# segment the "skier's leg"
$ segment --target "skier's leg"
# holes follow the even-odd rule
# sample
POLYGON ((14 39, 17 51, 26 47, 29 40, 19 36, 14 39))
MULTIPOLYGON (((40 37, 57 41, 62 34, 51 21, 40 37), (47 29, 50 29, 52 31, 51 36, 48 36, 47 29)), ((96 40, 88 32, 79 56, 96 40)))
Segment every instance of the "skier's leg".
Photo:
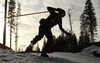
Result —
POLYGON ((44 29, 42 25, 40 25, 39 30, 39 32, 37 36, 32 40, 30 45, 26 48, 26 51, 32 51, 33 45, 37 43, 35 42, 38 42, 42 37, 43 39, 44 32, 43 28, 44 29))
POLYGON ((41 25, 40 24, 39 31, 38 35, 34 38, 33 39, 31 42, 32 44, 36 44, 37 42, 43 38, 44 34, 44 30, 45 28, 41 25))
POLYGON ((45 34, 45 35, 47 38, 47 43, 44 48, 43 51, 44 52, 48 51, 50 46, 53 42, 53 39, 51 30, 48 30, 45 34))
POLYGON ((53 39, 52 35, 51 30, 46 30, 45 35, 47 38, 47 43, 44 47, 42 51, 44 53, 41 53, 41 56, 47 57, 49 56, 45 53, 49 50, 50 45, 53 43, 53 39))

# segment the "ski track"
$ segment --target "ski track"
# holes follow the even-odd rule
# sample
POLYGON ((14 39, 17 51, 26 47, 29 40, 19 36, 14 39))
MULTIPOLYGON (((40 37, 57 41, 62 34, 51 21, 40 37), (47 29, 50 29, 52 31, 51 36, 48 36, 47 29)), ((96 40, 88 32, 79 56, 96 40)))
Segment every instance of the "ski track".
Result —
POLYGON ((65 59, 60 58, 56 57, 41 57, 40 55, 36 56, 33 54, 26 54, 14 53, 2 54, 4 53, 0 54, 0 63, 73 63, 75 62, 71 62, 65 59))

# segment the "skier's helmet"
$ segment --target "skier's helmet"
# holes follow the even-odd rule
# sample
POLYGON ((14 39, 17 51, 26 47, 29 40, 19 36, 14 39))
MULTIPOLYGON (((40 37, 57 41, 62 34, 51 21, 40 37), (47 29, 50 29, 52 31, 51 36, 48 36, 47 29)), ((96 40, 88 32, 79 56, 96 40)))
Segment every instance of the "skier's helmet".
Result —
POLYGON ((60 8, 58 8, 60 16, 64 17, 66 14, 64 10, 60 8))

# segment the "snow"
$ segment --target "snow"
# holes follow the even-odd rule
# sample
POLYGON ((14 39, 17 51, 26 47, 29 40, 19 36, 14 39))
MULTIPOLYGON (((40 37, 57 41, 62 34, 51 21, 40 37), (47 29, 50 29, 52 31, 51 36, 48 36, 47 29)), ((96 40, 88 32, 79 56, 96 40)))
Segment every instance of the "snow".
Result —
MULTIPOLYGON (((83 51, 82 49, 82 52, 78 53, 70 53, 66 52, 68 53, 64 52, 66 53, 62 52, 56 52, 51 54, 47 54, 50 56, 48 57, 41 57, 40 54, 36 55, 32 54, 27 54, 17 53, 13 51, 8 50, 0 49, 0 63, 100 63, 100 57, 97 57, 93 56, 92 52, 97 51, 99 54, 100 52, 100 48, 96 46, 92 45, 94 46, 91 46, 87 48, 86 47, 83 51)), ((36 52, 35 54, 37 54, 36 52)))
POLYGON ((89 56, 81 55, 78 53, 61 53, 57 52, 59 53, 54 53, 52 57, 56 57, 68 60, 72 62, 79 63, 100 63, 100 57, 96 57, 92 56, 94 57, 89 56))
POLYGON ((79 53, 83 55, 88 55, 93 56, 93 52, 98 51, 96 53, 100 54, 100 47, 93 45, 91 46, 86 48, 81 51, 83 52, 79 53))

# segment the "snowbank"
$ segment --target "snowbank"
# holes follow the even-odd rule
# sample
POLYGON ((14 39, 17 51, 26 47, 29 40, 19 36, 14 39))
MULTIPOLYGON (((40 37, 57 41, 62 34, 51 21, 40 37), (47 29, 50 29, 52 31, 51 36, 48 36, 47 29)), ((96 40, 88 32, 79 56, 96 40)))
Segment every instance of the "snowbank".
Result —
POLYGON ((86 48, 82 50, 82 52, 80 54, 88 55, 93 56, 93 55, 96 56, 100 56, 100 47, 93 45, 91 46, 86 48))
POLYGON ((0 54, 12 53, 16 53, 12 50, 9 50, 0 48, 0 54))

